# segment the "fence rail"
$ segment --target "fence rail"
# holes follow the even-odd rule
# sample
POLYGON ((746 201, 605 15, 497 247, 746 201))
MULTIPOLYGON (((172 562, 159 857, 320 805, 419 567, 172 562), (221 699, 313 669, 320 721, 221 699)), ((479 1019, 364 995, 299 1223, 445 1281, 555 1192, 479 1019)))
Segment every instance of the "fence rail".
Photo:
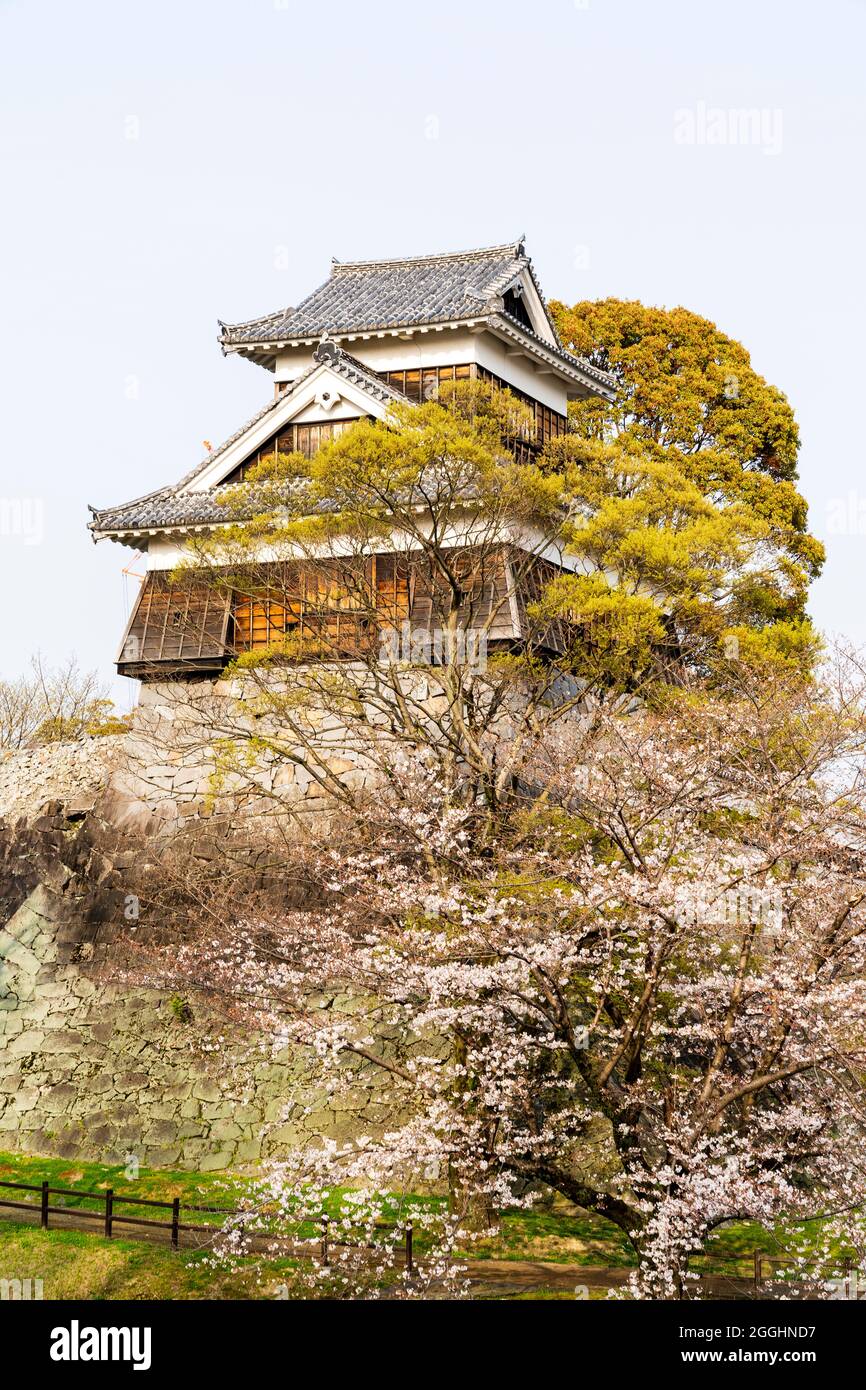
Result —
MULTIPOLYGON (((729 1274, 723 1274, 716 1277, 750 1280, 756 1292, 774 1279, 774 1269, 786 1270, 794 1264, 794 1257, 790 1255, 771 1255, 761 1250, 727 1254, 705 1251, 695 1251, 689 1258, 689 1267, 694 1273, 712 1275, 715 1271, 695 1268, 692 1262, 698 1259, 713 1265, 734 1265, 734 1270, 729 1274), (740 1273, 742 1265, 751 1271, 748 1275, 740 1273)), ((794 1272, 808 1275, 826 1280, 841 1279, 845 1281, 847 1291, 856 1263, 849 1257, 841 1257, 837 1263, 827 1262, 819 1266, 812 1266, 794 1272)))
MULTIPOLYGON (((103 1223, 103 1237, 111 1240, 115 1224, 169 1230, 171 1249, 179 1249, 180 1231, 213 1234, 217 1227, 181 1222, 181 1208, 190 1213, 242 1217, 247 1214, 241 1209, 182 1203, 180 1198, 164 1201, 120 1194, 109 1188, 102 1192, 54 1187, 47 1181, 37 1184, 0 1181, 0 1188, 39 1194, 39 1201, 19 1201, 0 1198, 0 1208, 39 1212, 41 1229, 49 1229, 49 1215, 70 1215, 103 1223), (163 1209, 171 1212, 170 1220, 162 1221, 138 1216, 118 1215, 115 1209, 119 1204, 163 1209), (68 1204, 52 1205, 50 1199, 55 1195, 98 1201, 102 1207, 100 1211, 68 1204)), ((323 1265, 329 1267, 332 1248, 336 1245, 346 1248, 366 1248, 333 1241, 330 1232, 330 1219, 325 1215, 321 1221, 320 1253, 323 1265)), ((414 1271, 412 1223, 407 1223, 403 1229, 405 1270, 410 1276, 414 1271)))

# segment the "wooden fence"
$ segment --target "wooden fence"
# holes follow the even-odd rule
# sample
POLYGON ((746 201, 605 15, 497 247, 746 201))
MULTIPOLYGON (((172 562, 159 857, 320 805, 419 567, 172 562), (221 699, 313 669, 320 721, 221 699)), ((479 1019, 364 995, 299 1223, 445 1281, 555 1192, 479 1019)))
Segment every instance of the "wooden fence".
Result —
MULTIPOLYGON (((772 1256, 761 1250, 733 1254, 726 1254, 709 1251, 694 1252, 689 1261, 689 1268, 705 1277, 729 1278, 733 1281, 752 1284, 755 1293, 774 1281, 776 1271, 790 1269, 794 1263, 794 1256, 772 1256), (696 1260, 708 1262, 710 1266, 735 1266, 730 1274, 720 1273, 716 1269, 702 1270, 692 1263, 696 1260), (743 1272, 743 1265, 749 1271, 748 1275, 743 1272)), ((811 1266, 800 1271, 794 1270, 794 1284, 798 1273, 819 1278, 826 1282, 844 1280, 846 1298, 851 1296, 851 1279, 855 1269, 855 1263, 851 1258, 843 1257, 838 1264, 826 1264, 819 1267, 811 1266)))
MULTIPOLYGON (((49 1230, 49 1218, 52 1214, 79 1217, 101 1223, 104 1238, 111 1239, 116 1225, 169 1230, 171 1249, 178 1250, 180 1231, 213 1235, 218 1228, 214 1224, 203 1225, 181 1221, 181 1209, 188 1213, 243 1217, 246 1213, 240 1209, 181 1203, 181 1198, 165 1201, 119 1194, 109 1187, 103 1192, 52 1187, 47 1180, 38 1185, 0 1181, 0 1189, 11 1189, 39 1194, 39 1201, 19 1201, 0 1198, 0 1207, 40 1214, 41 1229, 49 1230), (169 1220, 157 1220, 140 1216, 118 1215, 116 1208, 122 1205, 163 1209, 172 1213, 169 1220), (69 1204, 51 1205, 51 1199, 56 1195, 98 1201, 101 1209, 95 1211, 69 1204)), ((325 1215, 321 1220, 320 1254, 324 1266, 329 1266, 332 1247, 336 1244, 330 1236, 330 1219, 325 1215)), ((414 1270, 412 1223, 406 1223, 403 1232, 405 1271, 411 1275, 414 1270)), ((338 1242, 345 1248, 346 1242, 338 1242)), ((349 1248, 365 1249, 358 1246, 349 1248)))

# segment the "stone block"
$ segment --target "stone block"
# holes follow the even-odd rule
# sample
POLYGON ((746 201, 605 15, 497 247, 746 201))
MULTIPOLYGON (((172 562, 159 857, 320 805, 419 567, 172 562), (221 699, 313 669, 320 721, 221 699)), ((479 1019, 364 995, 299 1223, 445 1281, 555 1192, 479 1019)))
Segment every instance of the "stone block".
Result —
POLYGON ((216 1102, 224 1099, 223 1093, 218 1086, 211 1082, 204 1080, 200 1080, 194 1086, 192 1092, 193 1097, 199 1100, 207 1102, 216 1102))
POLYGON ((262 1156, 262 1140, 253 1140, 240 1143, 236 1147, 235 1161, 241 1163, 254 1163, 259 1161, 262 1156))
POLYGON ((82 1035, 72 1030, 58 1029, 56 1031, 45 1031, 42 1047, 43 1053, 48 1054, 78 1052, 82 1041, 82 1035))
POLYGON ((209 1135, 212 1140, 221 1141, 237 1140, 242 1137, 242 1129, 231 1120, 219 1119, 212 1123, 209 1128, 209 1135))
POLYGON ((145 1148, 145 1161, 148 1166, 154 1168, 176 1168, 180 1162, 182 1149, 179 1144, 175 1146, 170 1145, 165 1147, 145 1148))
POLYGON ((78 1092, 76 1087, 69 1083, 63 1083, 49 1088, 42 1101, 42 1107, 48 1114, 55 1115, 68 1111, 78 1098, 78 1092))
POLYGON ((45 1037, 45 1032, 34 1030, 28 1030, 19 1034, 9 1045, 9 1051, 12 1055, 19 1056, 29 1053, 33 1053, 41 1051, 45 1037))
POLYGON ((193 1138, 202 1138, 204 1135, 204 1128, 201 1123, 190 1120, 179 1124, 177 1131, 177 1135, 180 1140, 185 1140, 193 1138))
POLYGON ((201 1156, 198 1166, 201 1172, 219 1171, 229 1167, 234 1157, 234 1149, 224 1148, 220 1150, 205 1153, 201 1156))

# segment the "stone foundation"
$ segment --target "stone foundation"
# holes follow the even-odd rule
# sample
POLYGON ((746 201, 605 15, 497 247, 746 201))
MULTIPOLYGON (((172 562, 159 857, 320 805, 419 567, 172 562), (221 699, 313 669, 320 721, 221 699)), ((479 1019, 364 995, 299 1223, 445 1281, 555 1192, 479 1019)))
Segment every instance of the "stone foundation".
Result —
POLYGON ((128 761, 127 738, 124 734, 102 737, 84 737, 73 742, 52 743, 37 748, 0 752, 0 819, 14 824, 19 818, 32 823, 46 803, 56 801, 62 803, 68 817, 78 817, 92 810, 98 797, 104 792, 114 772, 128 761))
MULTIPOLYGON (((224 1020, 210 1017, 202 999, 181 999, 123 983, 133 934, 126 916, 135 875, 168 830, 196 829, 219 850, 220 814, 232 818, 257 809, 256 786, 268 806, 285 794, 284 769, 265 757, 243 777, 214 776, 218 750, 197 724, 183 721, 184 688, 147 687, 133 734, 13 753, 0 764, 0 879, 0 1149, 206 1171, 241 1166, 297 1147, 313 1139, 370 1132, 387 1122, 387 1110, 377 1101, 377 1075, 336 1101, 317 1086, 314 1060, 298 1049, 271 1055, 269 1040, 231 1038, 224 1020)), ((293 794, 311 810, 324 805, 299 768, 293 775, 293 794)), ((334 756, 337 775, 352 775, 357 766, 334 756)))
POLYGON ((189 1001, 105 981, 96 968, 107 952, 98 944, 71 940, 61 886, 38 885, 0 932, 0 1148, 125 1164, 133 1158, 143 1165, 208 1171, 241 1165, 296 1147, 317 1136, 339 1138, 377 1128, 386 1116, 373 1087, 358 1086, 353 1106, 335 1111, 317 1088, 313 1060, 296 1050, 251 1061, 249 1049, 229 1040, 216 1053, 207 1054, 208 1037, 227 1032, 224 1023, 208 1019, 194 999, 189 1001))
POLYGON ((361 787, 373 781, 370 759, 341 721, 325 708, 311 709, 304 715, 306 741, 294 743, 270 711, 262 713, 262 699, 253 684, 238 679, 162 682, 143 685, 132 732, 124 741, 113 769, 102 812, 115 826, 135 827, 145 834, 170 832, 192 819, 218 817, 305 815, 323 813, 338 785, 361 787))

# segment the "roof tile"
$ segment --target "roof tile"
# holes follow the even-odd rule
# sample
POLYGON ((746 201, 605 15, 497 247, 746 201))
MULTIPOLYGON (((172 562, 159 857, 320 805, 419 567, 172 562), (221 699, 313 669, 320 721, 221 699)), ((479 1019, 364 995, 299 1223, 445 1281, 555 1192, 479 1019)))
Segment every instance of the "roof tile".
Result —
POLYGON ((318 336, 325 333, 364 331, 469 318, 487 308, 524 269, 532 269, 521 240, 507 245, 459 253, 390 260, 342 263, 334 261, 329 279, 295 307, 235 325, 221 324, 221 341, 225 346, 318 336))

